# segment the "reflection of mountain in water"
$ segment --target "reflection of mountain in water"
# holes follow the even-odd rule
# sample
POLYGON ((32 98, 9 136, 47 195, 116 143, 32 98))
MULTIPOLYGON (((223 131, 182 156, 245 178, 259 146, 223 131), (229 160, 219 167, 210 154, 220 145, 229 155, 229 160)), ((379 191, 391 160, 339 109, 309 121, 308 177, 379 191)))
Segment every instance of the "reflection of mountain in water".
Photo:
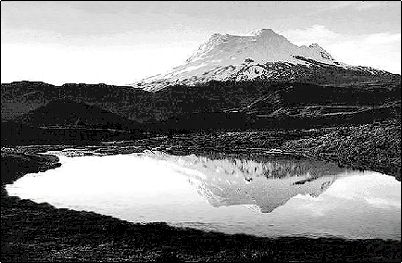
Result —
POLYGON ((305 159, 292 159, 289 157, 267 157, 259 161, 234 158, 224 159, 213 159, 191 155, 187 156, 175 157, 178 164, 181 166, 199 171, 201 173, 185 173, 189 178, 189 182, 197 188, 198 193, 207 199, 211 205, 215 206, 246 205, 257 206, 261 212, 266 213, 272 212, 276 208, 284 204, 291 198, 299 194, 308 194, 314 196, 318 196, 330 186, 336 179, 339 174, 343 173, 346 169, 339 168, 336 164, 305 159))

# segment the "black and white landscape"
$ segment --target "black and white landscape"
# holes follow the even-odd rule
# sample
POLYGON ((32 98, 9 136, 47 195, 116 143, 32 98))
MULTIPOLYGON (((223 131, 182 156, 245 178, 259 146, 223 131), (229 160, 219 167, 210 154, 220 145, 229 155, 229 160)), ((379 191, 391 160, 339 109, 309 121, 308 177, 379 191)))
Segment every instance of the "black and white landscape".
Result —
POLYGON ((206 261, 397 262, 401 261, 401 104, 400 48, 401 42, 401 2, 56 2, 7 2, 1 2, 1 119, 1 262, 62 261, 206 261))

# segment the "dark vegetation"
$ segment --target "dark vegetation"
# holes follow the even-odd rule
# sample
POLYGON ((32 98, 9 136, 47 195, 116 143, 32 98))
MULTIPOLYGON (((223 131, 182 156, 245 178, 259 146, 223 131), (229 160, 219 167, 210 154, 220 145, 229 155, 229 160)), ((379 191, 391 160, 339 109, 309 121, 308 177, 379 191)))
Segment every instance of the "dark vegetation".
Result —
POLYGON ((131 121, 118 115, 88 104, 74 102, 69 100, 54 100, 38 108, 16 118, 15 121, 29 126, 40 127, 73 127, 77 128, 81 127, 85 128, 102 129, 131 130, 138 128, 139 124, 134 121, 131 121))
POLYGON ((167 134, 184 133, 200 131, 235 130, 258 130, 303 129, 365 124, 400 117, 401 85, 397 82, 381 82, 359 83, 340 86, 327 86, 297 83, 270 83, 261 81, 237 82, 217 82, 213 81, 196 87, 174 86, 152 93, 130 87, 109 86, 104 84, 93 85, 79 84, 65 84, 60 87, 38 82, 16 82, 9 84, 2 84, 2 145, 37 143, 62 143, 63 136, 68 143, 84 144, 88 141, 116 140, 141 138, 145 134, 167 134))
POLYGON ((120 140, 138 138, 144 137, 143 135, 138 133, 138 131, 132 131, 108 129, 98 129, 82 127, 34 127, 12 121, 5 122, 2 122, 1 130, 2 146, 13 145, 47 144, 74 144, 78 145, 97 144, 102 141, 120 140))
POLYGON ((15 181, 15 180, 28 173, 35 172, 42 172, 50 169, 59 167, 60 165, 58 158, 56 156, 48 155, 41 155, 30 153, 11 153, 1 152, 1 180, 2 186, 5 184, 9 184, 15 181))
POLYGON ((323 108, 330 106, 333 112, 337 106, 373 107, 400 100, 401 94, 400 80, 395 82, 385 83, 381 82, 361 83, 338 86, 330 86, 296 83, 272 83, 261 81, 227 82, 219 82, 213 81, 193 87, 183 86, 171 86, 154 93, 148 92, 130 87, 99 84, 65 84, 60 87, 38 82, 15 82, 8 84, 2 84, 2 120, 9 120, 44 105, 53 100, 69 100, 96 106, 101 109, 117 114, 125 118, 143 123, 150 123, 163 121, 186 114, 203 113, 242 112, 249 114, 268 115, 278 110, 299 110, 303 107, 319 106, 323 108))
POLYGON ((74 102, 67 100, 54 100, 45 105, 17 117, 12 120, 2 122, 2 145, 55 144, 62 144, 66 143, 73 144, 92 144, 107 140, 121 140, 129 138, 138 138, 142 137, 139 130, 139 124, 118 115, 88 104, 74 102))
POLYGON ((355 127, 343 127, 330 130, 326 134, 286 142, 281 149, 302 153, 305 155, 317 157, 331 161, 337 162, 338 164, 356 168, 378 171, 395 176, 400 182, 401 178, 401 125, 400 121, 395 120, 386 122, 362 125, 355 127))

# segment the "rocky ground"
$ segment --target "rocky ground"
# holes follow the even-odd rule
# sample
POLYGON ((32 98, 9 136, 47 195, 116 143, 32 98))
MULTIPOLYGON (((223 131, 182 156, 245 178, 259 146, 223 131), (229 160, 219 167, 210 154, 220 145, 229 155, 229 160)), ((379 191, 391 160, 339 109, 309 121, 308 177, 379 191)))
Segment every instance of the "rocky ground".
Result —
POLYGON ((325 133, 286 142, 281 146, 281 149, 296 152, 303 153, 304 155, 336 162, 340 165, 358 169, 372 170, 395 176, 397 180, 401 181, 401 125, 399 121, 390 121, 358 126, 343 127, 327 129, 325 133))
MULTIPOLYGON (((56 145, 51 146, 24 146, 8 148, 2 147, 1 166, 1 261, 166 261, 170 260, 183 261, 341 261, 372 261, 401 262, 401 241, 367 240, 347 240, 327 238, 314 239, 302 238, 280 238, 272 239, 241 235, 232 235, 171 227, 163 223, 142 225, 127 222, 110 217, 88 212, 57 209, 47 204, 38 204, 31 201, 8 196, 4 189, 4 184, 10 183, 27 173, 42 171, 59 167, 57 157, 37 154, 50 150, 60 150, 71 147, 71 145, 56 145)), ((202 154, 214 152, 231 153, 264 154, 264 152, 281 152, 306 155, 312 157, 335 161, 342 165, 362 169, 371 169, 392 175, 400 179, 400 146, 401 134, 400 123, 395 121, 358 126, 305 130, 262 131, 199 133, 164 136, 132 141, 107 143, 81 148, 80 154, 110 154, 140 152, 146 150, 159 150, 174 154, 202 154)))

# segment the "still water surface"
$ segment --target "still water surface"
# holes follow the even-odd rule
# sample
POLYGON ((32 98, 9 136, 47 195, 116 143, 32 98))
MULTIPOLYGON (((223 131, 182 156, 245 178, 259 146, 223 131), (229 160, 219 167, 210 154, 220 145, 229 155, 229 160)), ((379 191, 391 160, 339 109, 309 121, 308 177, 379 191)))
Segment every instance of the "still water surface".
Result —
POLYGON ((401 239, 401 184, 392 177, 375 172, 364 172, 348 170, 326 162, 282 156, 271 156, 247 158, 230 156, 204 157, 194 155, 184 156, 176 156, 155 152, 124 155, 69 157, 63 152, 52 152, 58 155, 62 164, 60 168, 33 174, 28 174, 6 187, 9 194, 38 202, 47 202, 58 208, 92 211, 134 222, 167 222, 172 225, 231 233, 243 233, 261 236, 307 236, 311 237, 328 236, 335 236, 347 238, 364 238, 401 239))

